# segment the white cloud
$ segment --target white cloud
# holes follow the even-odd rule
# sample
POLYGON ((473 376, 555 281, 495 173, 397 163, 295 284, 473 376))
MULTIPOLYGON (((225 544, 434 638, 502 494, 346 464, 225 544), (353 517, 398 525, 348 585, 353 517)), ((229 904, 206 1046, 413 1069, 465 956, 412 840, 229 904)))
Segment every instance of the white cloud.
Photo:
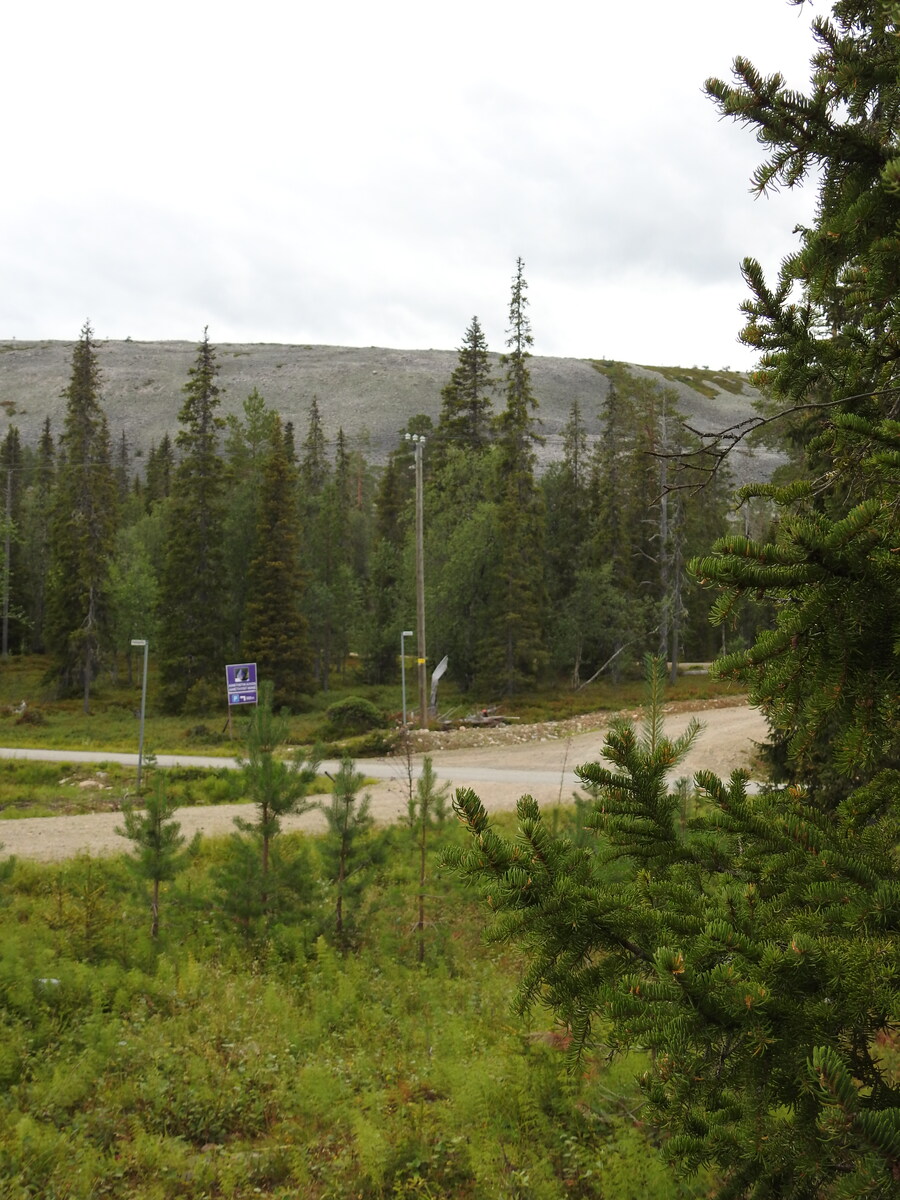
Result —
POLYGON ((802 86, 811 49, 805 15, 782 0, 755 0, 752 9, 729 0, 652 1, 630 10, 563 0, 552 9, 467 0, 445 11, 399 2, 330 6, 162 1, 149 10, 94 0, 79 8, 57 1, 13 12, 6 31, 10 54, 0 100, 15 117, 7 143, 7 187, 0 198, 1 336, 70 338, 89 315, 101 337, 194 338, 207 322, 218 340, 269 340, 452 348, 476 312, 497 349, 502 345, 509 283, 518 254, 525 258, 538 353, 749 365, 751 355, 738 347, 741 256, 752 253, 772 269, 791 244, 791 230, 810 202, 794 196, 753 202, 747 180, 761 150, 749 132, 721 122, 701 91, 705 75, 726 75, 736 52, 802 86))

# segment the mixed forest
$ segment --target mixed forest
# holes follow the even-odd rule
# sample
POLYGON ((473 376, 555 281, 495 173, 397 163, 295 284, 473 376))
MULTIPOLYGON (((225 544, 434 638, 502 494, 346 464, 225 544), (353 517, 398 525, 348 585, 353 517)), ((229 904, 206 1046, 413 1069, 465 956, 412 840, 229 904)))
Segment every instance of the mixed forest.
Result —
MULTIPOLYGON (((221 418, 215 348, 205 335, 185 385, 178 426, 140 458, 132 454, 126 433, 113 445, 102 403, 102 350, 87 324, 74 348, 63 429, 45 426, 38 446, 24 446, 14 425, 0 447, 0 483, 4 490, 3 653, 48 653, 60 693, 88 696, 100 672, 123 668, 133 637, 148 638, 160 675, 158 703, 166 712, 201 711, 220 693, 225 662, 256 661, 261 677, 273 680, 278 702, 301 710, 312 691, 328 688, 353 653, 369 683, 384 683, 398 676, 400 631, 416 621, 414 436, 423 439, 423 507, 428 648, 432 665, 448 655, 450 677, 487 703, 550 678, 567 678, 574 688, 603 668, 616 675, 652 650, 670 661, 711 658, 726 636, 708 625, 709 596, 687 572, 688 561, 750 512, 737 513, 726 467, 711 478, 684 456, 698 444, 679 418, 673 391, 613 363, 597 364, 610 377, 604 412, 585 415, 574 401, 563 434, 563 456, 539 472, 540 406, 528 369, 533 341, 522 261, 512 281, 507 349, 497 366, 476 317, 466 329, 435 420, 424 414, 409 421, 385 467, 375 470, 340 432, 328 443, 318 402, 311 400, 306 427, 295 431, 254 389, 237 415, 221 418), (589 442, 586 418, 600 418, 603 434, 589 442)), ((747 638, 741 622, 731 622, 728 639, 747 638)))

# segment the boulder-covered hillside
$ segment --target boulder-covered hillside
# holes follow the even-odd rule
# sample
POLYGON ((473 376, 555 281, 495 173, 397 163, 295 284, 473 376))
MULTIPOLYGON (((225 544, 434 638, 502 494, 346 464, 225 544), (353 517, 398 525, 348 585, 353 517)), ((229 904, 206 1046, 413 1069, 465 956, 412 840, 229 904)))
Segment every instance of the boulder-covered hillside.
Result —
MULTIPOLYGON (((437 420, 442 390, 458 360, 456 351, 261 344, 218 344, 223 414, 239 412, 248 394, 256 388, 286 421, 293 421, 298 444, 304 438, 310 401, 316 396, 328 437, 343 428, 350 447, 364 450, 370 461, 382 464, 409 418, 422 412, 437 420)), ((183 386, 196 355, 196 344, 188 342, 99 341, 98 352, 103 377, 102 398, 114 444, 124 437, 138 460, 167 433, 176 433, 183 386)), ((62 394, 69 377, 72 343, 59 341, 0 342, 0 437, 15 423, 25 444, 34 444, 48 414, 55 433, 61 430, 65 404, 62 394)), ((590 435, 600 432, 598 413, 609 386, 611 363, 537 356, 530 361, 545 442, 540 455, 545 462, 561 454, 560 432, 577 398, 590 435)), ((752 402, 760 396, 743 375, 733 372, 627 365, 634 375, 646 375, 678 390, 681 411, 694 427, 721 429, 752 414, 752 402)), ((772 452, 758 451, 752 458, 744 450, 731 465, 740 480, 767 477, 778 459, 772 452)))

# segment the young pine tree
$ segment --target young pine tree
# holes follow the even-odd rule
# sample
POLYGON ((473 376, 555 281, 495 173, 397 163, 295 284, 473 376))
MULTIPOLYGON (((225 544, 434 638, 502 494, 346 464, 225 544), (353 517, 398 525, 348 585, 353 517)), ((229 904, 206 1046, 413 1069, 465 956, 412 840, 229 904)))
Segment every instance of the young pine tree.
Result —
POLYGON ((372 834, 374 820, 370 813, 370 802, 367 795, 360 799, 359 793, 365 777, 356 771, 352 760, 345 758, 333 780, 333 789, 330 799, 319 806, 325 818, 327 829, 320 846, 326 881, 334 888, 333 935, 338 946, 345 953, 353 946, 358 936, 358 906, 368 881, 371 870, 381 857, 381 844, 372 834))
POLYGON ((878 1042, 890 1039, 898 995, 894 962, 900 940, 896 910, 889 898, 900 893, 900 877, 894 852, 900 832, 894 784, 885 779, 852 793, 851 802, 832 814, 824 813, 813 792, 800 788, 751 795, 742 771, 725 784, 707 771, 696 776, 706 801, 686 823, 673 771, 688 743, 663 736, 658 686, 642 738, 627 721, 613 727, 603 753, 613 767, 590 764, 578 770, 592 797, 590 822, 597 842, 583 847, 551 833, 530 796, 519 800, 519 832, 512 842, 497 834, 473 792, 457 791, 456 806, 475 840, 452 864, 481 888, 491 907, 491 936, 523 945, 530 960, 519 995, 523 1007, 541 999, 571 1028, 576 1049, 591 1047, 599 1039, 616 1053, 639 1047, 653 1051, 652 1063, 640 1081, 647 1099, 643 1118, 666 1131, 665 1155, 688 1171, 710 1162, 718 1168, 722 1197, 780 1196, 790 1200, 868 1195, 887 1200, 895 1194, 900 1138, 900 1087, 878 1042))
POLYGON ((126 863, 137 879, 150 885, 150 936, 155 939, 159 936, 161 885, 174 879, 185 866, 190 856, 196 852, 200 837, 198 833, 187 848, 179 823, 173 819, 177 806, 167 797, 164 773, 157 773, 154 790, 147 796, 142 811, 127 802, 123 807, 124 825, 115 831, 130 840, 134 846, 132 854, 126 857, 126 863))
POLYGON ((418 876, 416 933, 417 941, 417 961, 424 964, 426 948, 426 905, 429 898, 425 891, 428 880, 427 861, 430 835, 445 824, 447 813, 447 798, 450 787, 449 781, 438 785, 431 757, 427 755, 423 758, 422 770, 409 801, 408 822, 416 840, 418 857, 418 876))
POLYGON ((271 849, 273 841, 281 831, 281 823, 284 816, 309 811, 313 806, 306 798, 317 774, 318 766, 316 759, 304 760, 299 754, 286 761, 278 756, 278 751, 286 744, 288 737, 287 721, 273 711, 273 687, 269 680, 260 685, 259 702, 252 713, 249 726, 247 756, 241 763, 243 791, 246 798, 256 804, 257 816, 253 823, 240 820, 236 822, 257 849, 259 872, 259 913, 268 917, 275 909, 279 881, 272 879, 271 849))

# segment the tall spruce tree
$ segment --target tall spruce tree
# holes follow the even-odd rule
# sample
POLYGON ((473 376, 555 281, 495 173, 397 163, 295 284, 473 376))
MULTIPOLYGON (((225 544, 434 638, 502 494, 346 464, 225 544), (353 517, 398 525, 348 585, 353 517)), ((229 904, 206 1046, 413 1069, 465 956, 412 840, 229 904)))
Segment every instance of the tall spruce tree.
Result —
POLYGON ((225 626, 226 576, 223 539, 224 527, 224 466, 218 452, 222 420, 215 413, 220 403, 215 352, 205 332, 184 390, 185 399, 179 414, 181 428, 175 441, 180 454, 166 516, 166 546, 161 581, 161 613, 159 671, 163 706, 170 712, 181 711, 192 688, 203 682, 212 687, 220 685, 226 659, 227 631, 225 626))
POLYGON ((587 668, 593 677, 608 666, 616 673, 623 664, 623 650, 632 647, 638 652, 642 634, 652 626, 645 597, 633 581, 630 564, 635 530, 614 526, 607 537, 600 513, 606 512, 621 520, 626 508, 638 511, 625 484, 625 464, 634 449, 622 430, 617 389, 610 387, 604 431, 592 454, 588 454, 585 424, 576 400, 563 433, 564 457, 548 469, 542 481, 547 517, 547 558, 552 617, 550 630, 554 665, 570 669, 573 689, 582 686, 582 670, 587 668), (617 419, 610 419, 610 411, 620 414, 617 419))
POLYGON ((153 446, 148 453, 143 496, 148 513, 169 496, 175 467, 175 456, 170 435, 165 433, 158 446, 153 446))
MULTIPOLYGON (((395 449, 390 453, 375 494, 373 541, 369 574, 366 583, 365 663, 367 674, 372 682, 381 683, 397 676, 399 632, 408 623, 402 614, 415 612, 415 601, 406 579, 408 573, 404 568, 405 550, 411 536, 413 517, 414 476, 412 444, 401 435, 395 449)), ((409 432, 418 432, 418 419, 414 417, 407 427, 409 432)))
POLYGON ((22 549, 21 562, 27 645, 32 653, 42 653, 45 649, 45 619, 48 575, 50 566, 51 539, 50 530, 56 470, 56 451, 49 416, 44 422, 31 479, 23 497, 22 510, 22 549))
POLYGON ((2 531, 2 573, 0 577, 0 657, 8 657, 11 644, 21 644, 24 633, 23 583, 21 565, 22 523, 21 519, 24 465, 19 429, 11 425, 0 449, 0 527, 2 531))
POLYGON ((441 408, 431 453, 435 468, 439 467, 446 445, 455 445, 476 451, 484 448, 491 438, 492 395, 497 384, 492 374, 486 338, 476 315, 466 330, 458 355, 458 362, 441 393, 441 408))
MULTIPOLYGON (((429 643, 437 660, 448 654, 450 674, 467 690, 486 678, 484 667, 484 632, 491 629, 496 616, 498 544, 498 505, 494 498, 496 487, 493 458, 497 451, 483 454, 451 446, 438 473, 432 478, 430 464, 425 492, 426 609, 429 615, 429 643)), ((403 594, 407 613, 414 612, 412 545, 410 538, 404 575, 410 585, 403 594)), ((493 695, 503 691, 503 674, 487 681, 493 695)))
POLYGON ((119 505, 123 505, 128 499, 131 492, 131 455, 126 434, 123 428, 121 432, 116 451, 114 471, 119 505))
MULTIPOLYGON (((309 579, 305 602, 313 651, 316 682, 327 692, 333 671, 342 669, 350 648, 351 633, 358 622, 360 605, 358 579, 354 567, 358 467, 348 449, 343 429, 338 430, 333 468, 326 467, 327 473, 322 483, 318 437, 301 462, 301 480, 315 480, 320 492, 301 489, 302 501, 308 508, 305 564, 309 579)), ((311 418, 310 436, 314 432, 311 418)))
POLYGON ((588 535, 589 519, 590 480, 587 430, 577 397, 571 404, 568 418, 563 430, 563 458, 551 464, 540 479, 547 529, 546 557, 549 595, 554 606, 571 592, 581 550, 588 535))
POLYGON ((536 465, 534 415, 538 403, 532 388, 529 362, 533 337, 527 310, 528 302, 523 260, 519 257, 511 291, 507 351, 504 356, 506 405, 497 418, 494 483, 497 511, 496 567, 493 573, 490 622, 481 652, 484 683, 510 694, 536 679, 546 663, 545 629, 547 605, 543 553, 544 540, 543 512, 535 476, 536 465))
POLYGON ((586 663, 595 671, 608 668, 614 680, 646 651, 657 624, 654 613, 656 594, 646 577, 651 558, 645 551, 648 500, 659 495, 657 486, 645 478, 647 460, 638 454, 639 426, 634 380, 618 365, 607 369, 612 378, 601 408, 602 433, 593 450, 590 467, 589 531, 579 563, 579 581, 568 605, 581 615, 580 626, 586 635, 580 647, 586 663), (609 600, 602 621, 596 621, 596 595, 609 600))
POLYGON ((309 406, 306 435, 303 442, 299 465, 298 520, 303 531, 302 548, 302 564, 309 581, 304 603, 304 612, 307 618, 314 655, 314 673, 316 685, 328 688, 330 661, 330 626, 328 612, 333 550, 331 546, 327 526, 327 514, 329 509, 331 472, 323 423, 317 397, 313 396, 309 406))
POLYGON ((303 595, 306 581, 300 565, 300 550, 296 517, 297 495, 297 471, 288 457, 280 421, 276 418, 261 484, 255 539, 255 554, 249 568, 249 586, 242 630, 242 657, 257 662, 259 676, 271 682, 276 706, 298 706, 313 688, 312 663, 307 620, 303 612, 303 595))
POLYGON ((255 387, 243 402, 241 415, 229 414, 225 420, 225 482, 228 499, 223 530, 226 571, 229 582, 225 612, 229 652, 239 653, 245 609, 253 587, 250 565, 260 549, 257 539, 264 474, 269 463, 273 438, 283 436, 278 413, 269 406, 255 387))
POLYGON ((89 711, 91 684, 99 669, 108 636, 109 600, 109 569, 116 526, 116 485, 111 465, 108 426, 99 401, 101 379, 92 327, 86 323, 74 348, 70 382, 64 394, 67 404, 50 526, 50 561, 46 621, 48 646, 53 653, 58 684, 63 692, 81 691, 85 713, 89 711))
POLYGON ((612 769, 591 764, 580 771, 593 796, 597 851, 584 851, 550 835, 530 797, 519 802, 520 832, 515 847, 495 834, 474 795, 460 792, 456 803, 477 840, 458 863, 489 889, 497 936, 523 941, 532 955, 521 998, 548 1001, 572 1027, 578 1043, 651 1048, 655 1055, 643 1079, 649 1118, 669 1132, 665 1153, 685 1168, 714 1163, 723 1199, 891 1200, 900 1181, 900 1081, 892 1064, 900 999, 900 726, 896 716, 900 685, 900 443, 895 386, 900 158, 900 20, 894 5, 843 0, 812 24, 818 45, 809 95, 788 90, 779 75, 764 81, 746 60, 736 61, 737 86, 708 85, 724 112, 754 127, 772 155, 755 176, 760 189, 815 173, 819 190, 818 214, 771 290, 755 263, 744 265, 754 291, 745 340, 762 348, 764 376, 782 405, 811 405, 817 430, 807 449, 808 480, 763 490, 778 505, 780 518, 773 543, 729 537, 697 565, 702 576, 722 589, 719 617, 746 591, 773 597, 776 621, 749 649, 718 668, 746 680, 788 750, 795 783, 750 794, 740 771, 726 785, 706 771, 696 777, 708 801, 683 832, 677 797, 665 782, 683 747, 661 736, 658 681, 644 738, 622 725, 607 740, 612 769), (613 883, 608 870, 613 861, 626 872, 613 883))
POLYGON ((320 496, 329 476, 330 470, 327 455, 327 446, 322 419, 317 397, 313 396, 309 407, 307 433, 303 443, 303 453, 301 459, 300 470, 304 502, 320 496))
POLYGON ((289 461, 292 465, 296 465, 297 459, 294 425, 292 421, 289 420, 284 423, 283 432, 283 437, 285 448, 285 452, 289 461))
POLYGON ((636 496, 631 472, 634 462, 637 435, 635 410, 630 388, 623 381, 620 385, 612 379, 601 408, 602 432, 594 447, 591 466, 591 492, 590 509, 594 552, 598 561, 611 564, 616 581, 623 590, 634 592, 635 586, 637 540, 635 534, 639 509, 643 508, 640 491, 636 496))

